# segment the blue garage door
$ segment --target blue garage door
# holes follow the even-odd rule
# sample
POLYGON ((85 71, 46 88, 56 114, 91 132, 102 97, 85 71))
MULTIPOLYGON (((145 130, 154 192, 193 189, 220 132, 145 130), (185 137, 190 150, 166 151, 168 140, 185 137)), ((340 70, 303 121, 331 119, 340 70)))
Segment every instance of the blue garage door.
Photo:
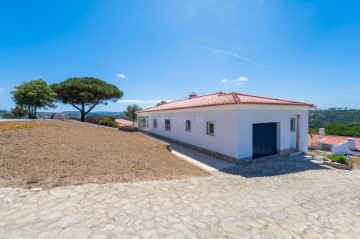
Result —
POLYGON ((276 150, 277 146, 276 144, 277 138, 277 130, 276 123, 263 123, 259 124, 253 124, 253 158, 257 158, 266 156, 276 154, 276 150))

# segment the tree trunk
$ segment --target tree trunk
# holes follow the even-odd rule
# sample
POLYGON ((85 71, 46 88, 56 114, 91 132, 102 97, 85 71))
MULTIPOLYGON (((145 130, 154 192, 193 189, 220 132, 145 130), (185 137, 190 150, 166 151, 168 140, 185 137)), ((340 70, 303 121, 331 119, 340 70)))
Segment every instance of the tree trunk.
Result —
POLYGON ((85 122, 86 117, 85 108, 84 102, 81 106, 81 122, 85 122))
POLYGON ((135 118, 133 118, 133 126, 135 126, 135 118))
POLYGON ((81 122, 85 122, 86 116, 85 112, 81 112, 81 122))
POLYGON ((29 105, 28 107, 28 116, 30 120, 31 118, 31 109, 29 105))

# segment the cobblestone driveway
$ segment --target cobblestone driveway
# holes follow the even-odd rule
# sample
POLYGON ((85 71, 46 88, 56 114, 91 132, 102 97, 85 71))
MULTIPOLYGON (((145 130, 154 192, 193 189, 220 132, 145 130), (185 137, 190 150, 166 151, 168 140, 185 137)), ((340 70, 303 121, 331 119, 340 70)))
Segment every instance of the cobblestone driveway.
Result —
POLYGON ((120 184, 72 186, 41 191, 6 188, 0 189, 0 238, 202 238, 360 238, 360 171, 344 171, 332 169, 324 170, 313 169, 313 170, 269 177, 244 177, 221 173, 214 177, 182 180, 120 184))

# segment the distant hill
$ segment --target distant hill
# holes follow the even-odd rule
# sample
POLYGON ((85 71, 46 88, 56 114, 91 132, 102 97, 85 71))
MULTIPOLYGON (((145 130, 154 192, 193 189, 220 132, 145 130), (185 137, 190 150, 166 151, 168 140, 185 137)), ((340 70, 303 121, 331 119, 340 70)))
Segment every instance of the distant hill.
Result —
POLYGON ((9 112, 6 110, 0 110, 0 114, 3 114, 9 112))
POLYGON ((326 110, 311 110, 309 113, 309 131, 312 133, 318 133, 318 128, 325 128, 326 135, 327 134, 346 136, 360 136, 360 110, 358 109, 331 108, 326 110))
MULTIPOLYGON (((120 116, 124 114, 123 112, 118 112, 102 111, 99 111, 95 112, 91 112, 87 115, 96 115, 113 116, 120 116)), ((66 114, 80 115, 80 111, 64 111, 59 113, 66 114)))

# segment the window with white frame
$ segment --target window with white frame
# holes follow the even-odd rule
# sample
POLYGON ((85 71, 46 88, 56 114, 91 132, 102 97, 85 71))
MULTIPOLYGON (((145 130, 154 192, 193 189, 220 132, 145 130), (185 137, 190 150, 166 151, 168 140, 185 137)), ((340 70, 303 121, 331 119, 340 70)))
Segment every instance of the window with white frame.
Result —
POLYGON ((153 128, 157 128, 157 119, 153 119, 153 128))
POLYGON ((186 120, 186 131, 191 131, 191 124, 190 120, 186 120))
POLYGON ((139 117, 138 120, 138 125, 140 129, 147 129, 148 127, 148 117, 139 117))
POLYGON ((295 118, 291 118, 290 121, 290 130, 291 132, 295 132, 296 130, 296 122, 295 118))
POLYGON ((170 131, 171 126, 170 123, 170 119, 165 119, 165 131, 170 131))
POLYGON ((214 135, 214 122, 212 122, 208 121, 207 124, 207 134, 210 135, 214 135))

